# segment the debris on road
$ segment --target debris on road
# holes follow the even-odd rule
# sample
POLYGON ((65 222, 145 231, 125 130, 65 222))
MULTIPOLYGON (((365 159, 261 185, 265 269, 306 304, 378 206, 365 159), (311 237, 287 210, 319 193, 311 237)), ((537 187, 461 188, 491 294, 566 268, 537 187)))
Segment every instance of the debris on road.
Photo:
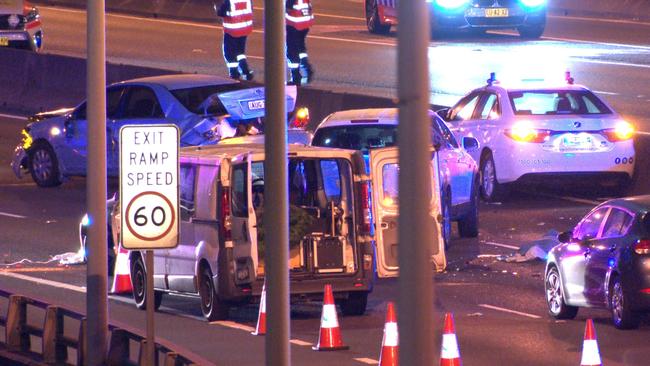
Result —
POLYGON ((507 262, 523 262, 537 260, 545 260, 549 251, 559 243, 557 237, 559 233, 557 230, 551 229, 540 239, 529 242, 522 245, 517 253, 507 256, 502 256, 497 259, 507 262))

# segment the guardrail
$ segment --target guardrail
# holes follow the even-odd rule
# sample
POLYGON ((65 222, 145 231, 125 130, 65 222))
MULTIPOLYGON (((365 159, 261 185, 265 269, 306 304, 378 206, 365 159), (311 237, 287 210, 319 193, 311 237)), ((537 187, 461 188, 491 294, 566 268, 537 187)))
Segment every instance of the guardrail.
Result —
MULTIPOLYGON (((24 356, 46 365, 84 365, 88 351, 84 341, 86 330, 86 317, 79 313, 35 299, 20 295, 10 293, 0 289, 0 297, 8 300, 6 318, 0 313, 0 326, 5 328, 5 337, 4 344, 10 352, 24 356), (38 322, 36 313, 44 311, 42 327, 34 325, 38 322), (40 340, 40 347, 32 341, 34 337, 40 340), (73 332, 76 325, 77 332, 73 332), (70 333, 76 333, 73 337, 70 333)), ((146 338, 132 330, 128 330, 123 326, 109 325, 110 340, 106 365, 113 366, 145 365, 146 353, 146 338), (132 358, 137 354, 136 360, 132 358), (131 348, 134 343, 136 348, 131 348)), ((155 346, 156 350, 155 365, 172 366, 207 365, 214 364, 195 355, 179 354, 165 341, 158 340, 155 346)))

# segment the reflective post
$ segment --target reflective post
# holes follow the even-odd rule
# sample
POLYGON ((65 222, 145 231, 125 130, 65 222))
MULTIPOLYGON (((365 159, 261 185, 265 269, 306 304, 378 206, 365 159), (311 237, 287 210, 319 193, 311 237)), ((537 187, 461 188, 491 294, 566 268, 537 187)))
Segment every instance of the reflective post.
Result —
POLYGON ((399 280, 398 321, 400 332, 400 346, 399 361, 401 365, 418 366, 431 365, 434 359, 433 344, 433 289, 431 252, 432 242, 437 236, 437 230, 431 219, 429 211, 429 197, 431 189, 430 161, 431 157, 429 150, 430 143, 429 120, 427 115, 429 90, 428 58, 429 34, 428 11, 424 0, 399 1, 398 10, 400 22, 398 34, 398 91, 399 109, 398 144, 400 153, 399 196, 399 257, 400 275, 399 280))
POLYGON ((289 288, 288 253, 289 249, 288 220, 288 210, 287 140, 285 86, 286 73, 284 52, 285 44, 284 0, 265 0, 264 22, 265 26, 264 36, 265 46, 265 101, 266 108, 265 133, 265 193, 267 209, 273 215, 266 215, 264 224, 266 249, 267 333, 265 340, 265 354, 266 366, 286 366, 290 365, 289 330, 289 288))
POLYGON ((106 204, 107 196, 106 169, 106 86, 105 63, 105 0, 93 0, 87 2, 87 117, 88 125, 87 148, 88 153, 87 160, 86 197, 88 215, 90 219, 88 230, 87 299, 87 365, 93 366, 105 364, 108 344, 107 263, 107 229, 106 204))

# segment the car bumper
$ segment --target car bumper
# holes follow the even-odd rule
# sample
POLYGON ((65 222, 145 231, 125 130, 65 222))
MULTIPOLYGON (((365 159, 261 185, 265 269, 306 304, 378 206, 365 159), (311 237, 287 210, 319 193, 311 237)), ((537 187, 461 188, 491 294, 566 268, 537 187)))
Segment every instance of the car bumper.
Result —
POLYGON ((12 47, 28 45, 31 49, 34 43, 32 36, 28 31, 16 31, 0 30, 0 47, 12 47))
POLYGON ((27 171, 27 160, 28 156, 26 152, 22 146, 17 146, 14 151, 14 155, 11 163, 11 167, 13 171, 17 178, 21 179, 27 171))
POLYGON ((542 8, 531 10, 526 10, 517 6, 508 7, 503 9, 507 9, 507 16, 488 16, 486 12, 495 9, 488 7, 470 7, 465 9, 455 10, 443 10, 431 5, 430 13, 431 15, 431 22, 439 27, 446 28, 515 28, 523 25, 544 24, 545 22, 546 8, 542 8))

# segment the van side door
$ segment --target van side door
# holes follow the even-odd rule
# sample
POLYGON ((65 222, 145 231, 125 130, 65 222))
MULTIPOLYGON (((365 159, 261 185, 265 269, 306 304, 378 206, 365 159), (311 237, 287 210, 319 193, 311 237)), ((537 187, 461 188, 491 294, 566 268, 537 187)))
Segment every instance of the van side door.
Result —
MULTIPOLYGON (((392 148, 374 149, 370 151, 370 158, 372 189, 372 214, 375 226, 375 236, 377 263, 377 273, 379 277, 395 277, 399 274, 398 251, 398 226, 399 208, 398 185, 399 167, 398 148, 392 148)), ((433 241, 431 250, 433 262, 437 271, 445 270, 446 262, 442 232, 439 220, 435 220, 441 211, 439 181, 437 158, 432 154, 432 165, 430 170, 432 177, 431 187, 432 193, 430 201, 431 223, 438 227, 436 240, 433 241)))

